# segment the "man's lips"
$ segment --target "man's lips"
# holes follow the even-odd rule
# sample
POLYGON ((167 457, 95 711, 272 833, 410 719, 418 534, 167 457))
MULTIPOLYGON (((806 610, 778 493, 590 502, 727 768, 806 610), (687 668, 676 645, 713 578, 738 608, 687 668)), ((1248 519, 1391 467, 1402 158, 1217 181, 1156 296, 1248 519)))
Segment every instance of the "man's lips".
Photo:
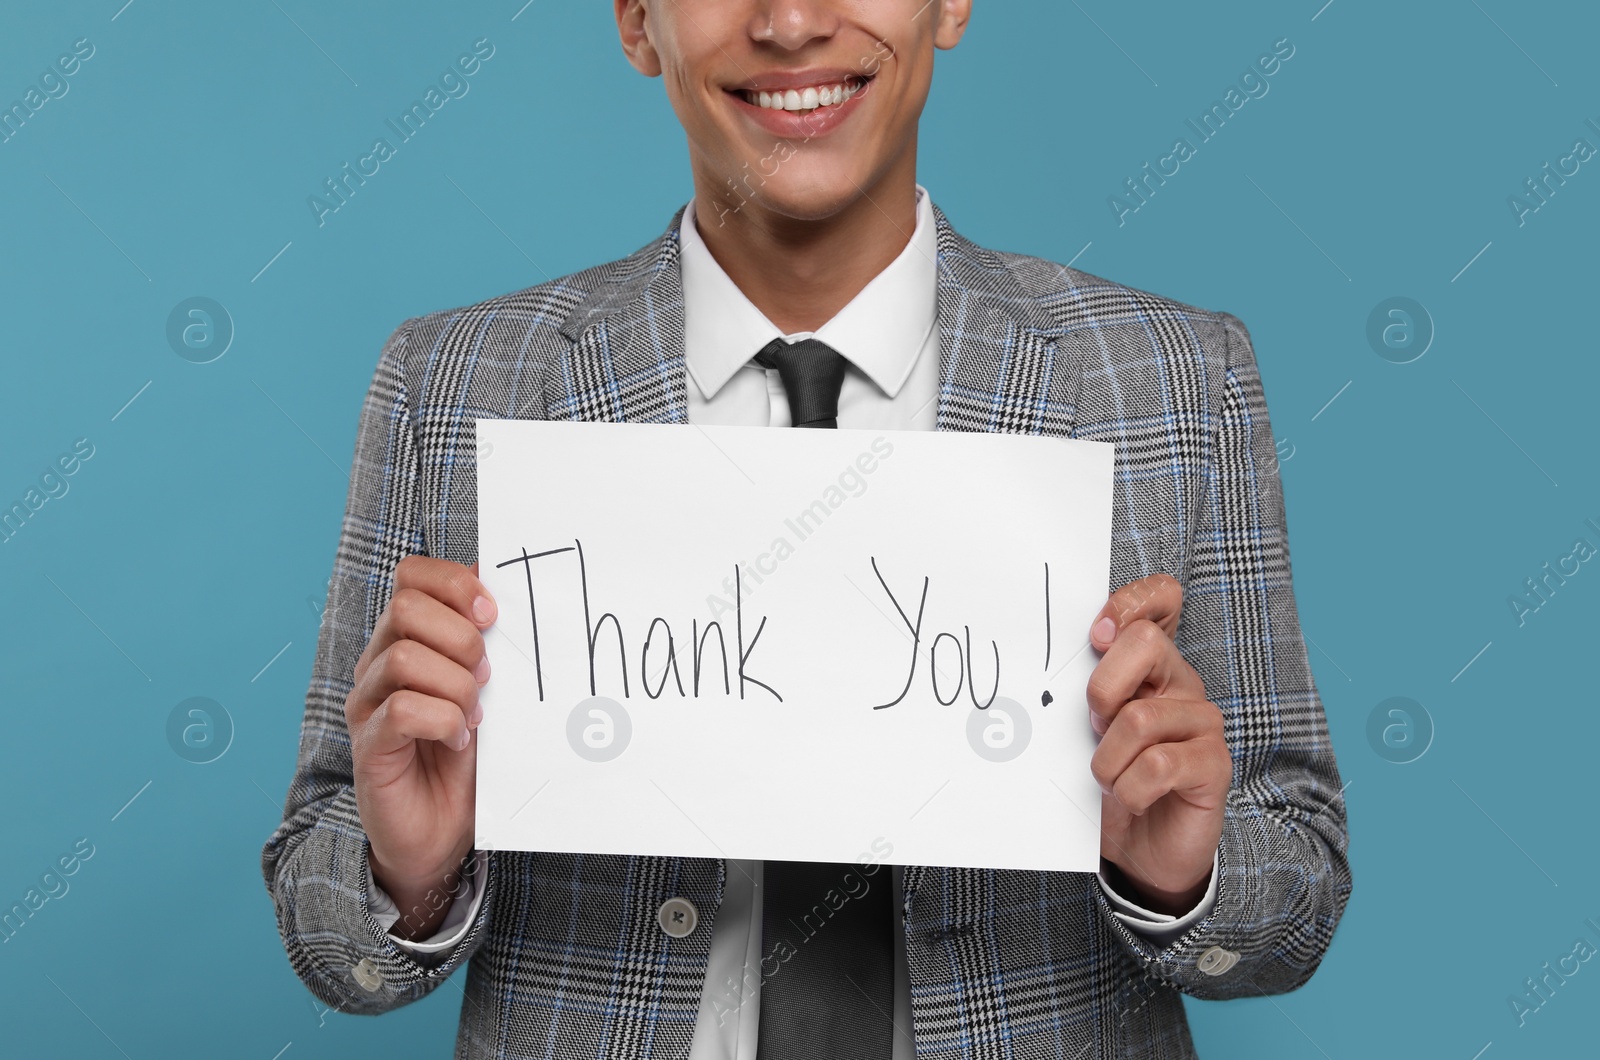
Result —
POLYGON ((871 76, 862 74, 859 69, 850 67, 829 68, 815 67, 805 69, 785 71, 772 71, 728 87, 731 91, 748 90, 771 92, 792 89, 799 89, 846 82, 851 80, 862 81, 869 80, 871 76))

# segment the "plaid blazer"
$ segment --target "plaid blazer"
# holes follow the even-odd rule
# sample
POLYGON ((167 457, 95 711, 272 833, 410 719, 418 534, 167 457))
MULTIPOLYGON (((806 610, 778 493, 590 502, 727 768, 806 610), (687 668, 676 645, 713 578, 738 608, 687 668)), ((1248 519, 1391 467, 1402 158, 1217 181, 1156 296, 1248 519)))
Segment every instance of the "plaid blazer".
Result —
MULTIPOLYGON (((1195 1055, 1180 996, 1217 999, 1292 991, 1310 978, 1328 946, 1352 888, 1340 778, 1297 619, 1276 453, 1249 334, 1237 317, 1180 304, 1035 257, 985 250, 958 234, 936 205, 941 368, 937 428, 1058 435, 1116 444, 1111 588, 1160 570, 1179 578, 1187 592, 1177 643, 1224 714, 1233 762, 1214 911, 1162 948, 1126 929, 1089 873, 907 867, 903 911, 918 1058, 1181 1058, 1195 1055)), ((293 970, 319 999, 342 1012, 381 1014, 422 997, 467 965, 456 1057, 681 1058, 688 1055, 725 875, 721 859, 496 852, 488 857, 482 909, 459 945, 433 967, 395 945, 370 913, 363 884, 368 845, 354 802, 350 742, 342 710, 355 664, 391 594, 395 564, 414 552, 471 564, 477 557, 474 417, 687 422, 678 211, 663 234, 627 257, 480 303, 406 320, 387 340, 361 412, 351 482, 283 820, 263 846, 262 869, 293 970), (670 896, 685 896, 701 910, 701 928, 681 939, 658 928, 656 910, 670 896)))

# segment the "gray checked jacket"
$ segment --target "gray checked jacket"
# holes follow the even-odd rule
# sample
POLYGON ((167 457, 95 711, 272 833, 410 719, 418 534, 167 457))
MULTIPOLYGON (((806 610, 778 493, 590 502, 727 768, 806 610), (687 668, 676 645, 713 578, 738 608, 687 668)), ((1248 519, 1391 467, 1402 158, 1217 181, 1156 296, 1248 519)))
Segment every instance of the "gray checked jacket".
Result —
MULTIPOLYGON (((1161 570, 1183 583, 1186 602, 1176 642, 1223 713, 1233 761, 1214 910, 1165 947, 1137 936, 1115 918, 1093 874, 913 866, 904 871, 903 921, 919 1059, 1194 1057, 1181 996, 1218 999, 1292 991, 1310 978, 1328 947, 1352 888, 1342 787, 1294 604, 1279 468, 1251 339, 1239 319, 1154 296, 1039 258, 983 249, 957 233, 935 205, 941 361, 937 429, 1073 436, 1116 444, 1111 588, 1161 570)), ((721 859, 492 852, 480 912, 457 947, 427 967, 396 945, 370 913, 364 883, 368 844, 354 800, 350 743, 342 708, 356 662, 391 595, 397 561, 418 553, 470 564, 476 559, 475 417, 686 423, 687 408, 678 211, 663 234, 629 256, 484 302, 408 319, 386 341, 361 412, 351 482, 283 820, 263 846, 262 870, 292 968, 317 998, 342 1012, 380 1014, 419 999, 465 967, 456 1058, 686 1058, 690 1049, 726 867, 721 859), (676 895, 701 910, 701 929, 677 939, 657 927, 657 908, 676 895)))

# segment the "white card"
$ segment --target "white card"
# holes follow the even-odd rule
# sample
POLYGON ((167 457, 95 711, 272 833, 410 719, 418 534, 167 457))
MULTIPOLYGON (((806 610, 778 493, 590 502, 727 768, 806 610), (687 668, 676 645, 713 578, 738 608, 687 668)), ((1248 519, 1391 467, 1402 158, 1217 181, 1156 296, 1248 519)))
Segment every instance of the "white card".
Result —
POLYGON ((1097 656, 1086 635, 1108 593, 1113 447, 1105 443, 1003 434, 477 420, 480 575, 499 603, 499 620, 485 635, 493 674, 484 690, 477 770, 477 844, 486 849, 854 862, 869 850, 895 863, 1088 872, 1099 868, 1100 790, 1088 767, 1096 744, 1084 695, 1097 656))

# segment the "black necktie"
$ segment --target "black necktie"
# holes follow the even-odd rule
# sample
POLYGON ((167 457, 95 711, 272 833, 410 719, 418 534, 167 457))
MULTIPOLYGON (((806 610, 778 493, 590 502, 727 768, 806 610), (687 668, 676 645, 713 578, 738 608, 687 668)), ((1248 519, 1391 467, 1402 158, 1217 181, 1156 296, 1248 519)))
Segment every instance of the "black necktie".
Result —
POLYGON ((790 409, 792 426, 814 428, 836 428, 839 396, 846 373, 847 361, 840 353, 817 339, 805 339, 791 344, 781 337, 775 339, 756 354, 753 360, 763 367, 777 370, 783 383, 790 409))
MULTIPOLYGON (((856 864, 766 861, 763 872, 760 1008, 757 1060, 887 1060, 892 1054, 893 971, 892 870, 880 865, 869 875, 856 864)), ((848 362, 828 345, 810 338, 791 344, 779 337, 755 356, 756 363, 779 371, 790 407, 793 426, 836 429, 839 397, 848 362)))

